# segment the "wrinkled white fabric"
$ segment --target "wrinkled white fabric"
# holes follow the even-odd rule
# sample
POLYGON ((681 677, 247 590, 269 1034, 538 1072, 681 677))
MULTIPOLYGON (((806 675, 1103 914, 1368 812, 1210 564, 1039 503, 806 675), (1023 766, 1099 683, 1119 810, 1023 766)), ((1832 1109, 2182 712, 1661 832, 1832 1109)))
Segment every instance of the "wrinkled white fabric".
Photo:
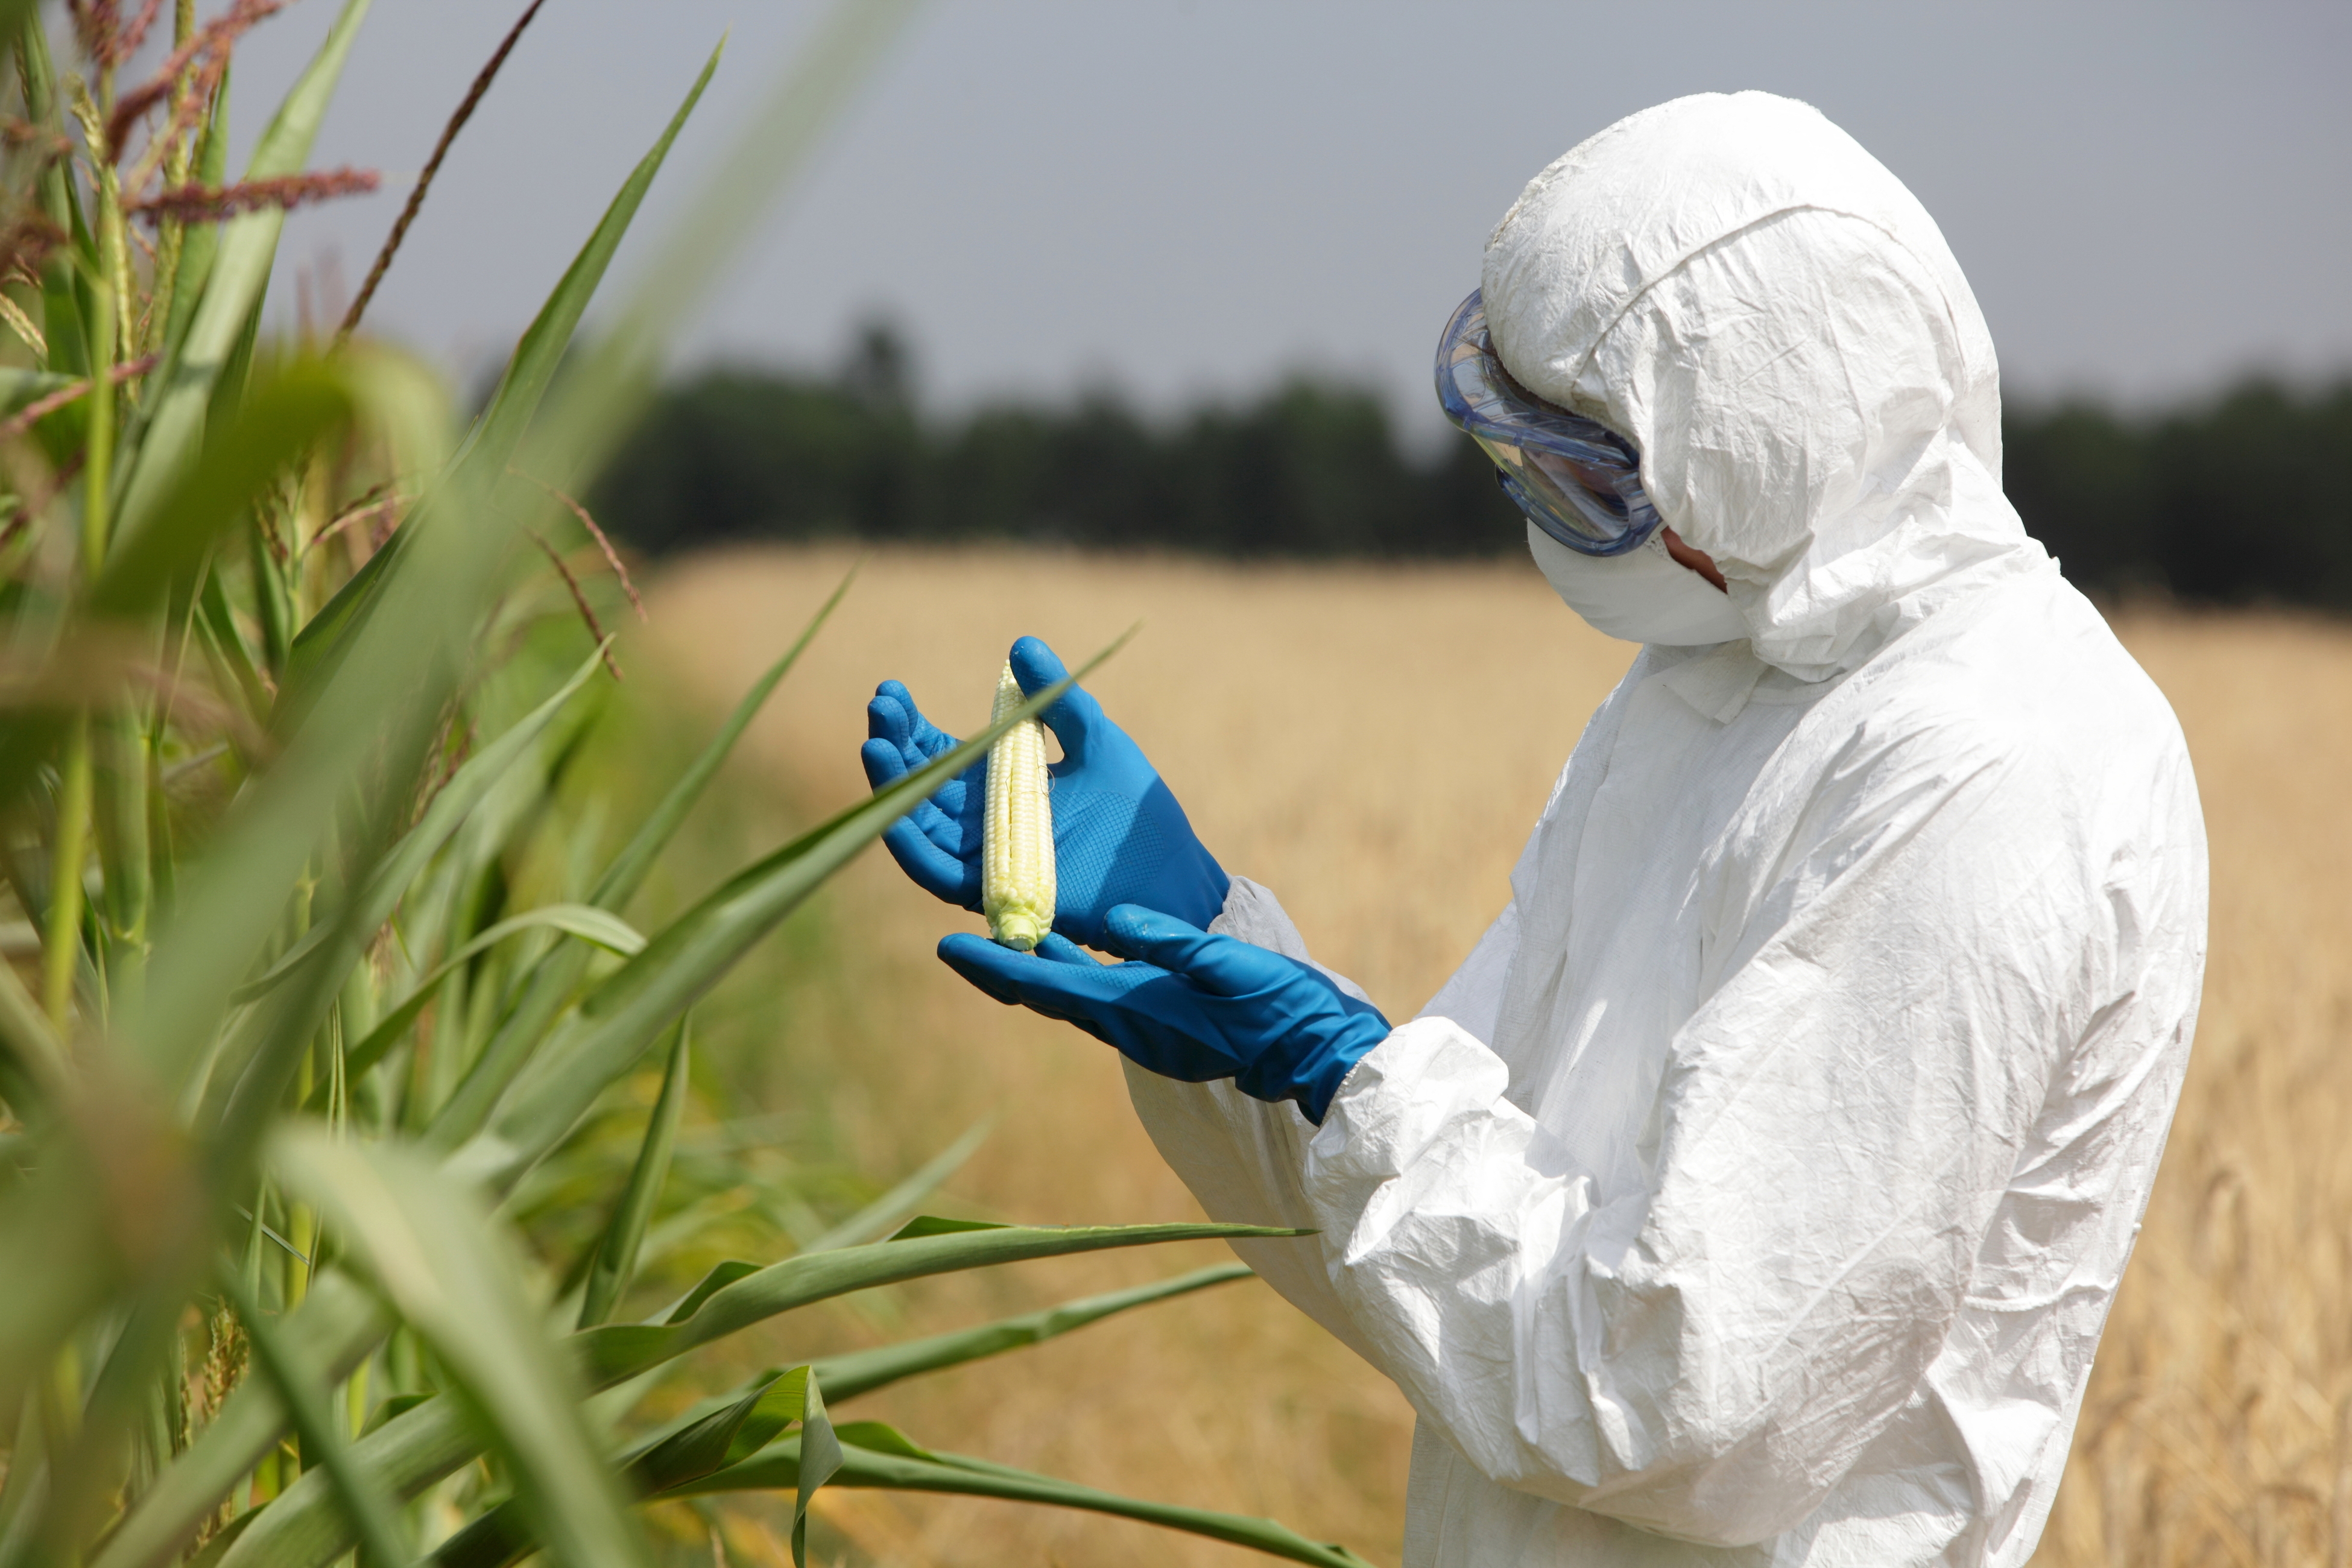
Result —
POLYGON ((1566 605, 1601 633, 1622 640, 1681 647, 1709 645, 1748 637, 1746 624, 1726 594, 1671 558, 1662 534, 1654 532, 1643 544, 1622 555, 1595 558, 1567 548, 1531 522, 1527 527, 1529 551, 1542 574, 1566 605))
MULTIPOLYGON (((1412 1565, 2018 1564, 2031 1553, 2051 1504, 2098 1336, 2144 1208, 2185 1062, 2202 976, 2206 884, 2202 824, 2183 740, 2161 697, 2022 528, 2000 492, 1998 379, 1979 311, 1932 222, 1888 172, 1807 107, 1745 93, 1678 100, 1611 127, 1539 175, 1490 241, 1484 284, 1499 348, 1515 376, 1629 435, 1662 515, 1725 569, 1746 637, 1703 649, 1648 646, 1586 728, 1513 874, 1509 904, 1430 1006, 1357 1064, 1318 1130, 1290 1107, 1129 1071, 1131 1096, 1160 1149, 1214 1216, 1315 1226, 1320 1237, 1245 1249, 1274 1286, 1397 1382, 1419 1412, 1404 1557, 1412 1565)), ((1269 893, 1238 879, 1218 928, 1303 957, 1307 948, 1269 893)))

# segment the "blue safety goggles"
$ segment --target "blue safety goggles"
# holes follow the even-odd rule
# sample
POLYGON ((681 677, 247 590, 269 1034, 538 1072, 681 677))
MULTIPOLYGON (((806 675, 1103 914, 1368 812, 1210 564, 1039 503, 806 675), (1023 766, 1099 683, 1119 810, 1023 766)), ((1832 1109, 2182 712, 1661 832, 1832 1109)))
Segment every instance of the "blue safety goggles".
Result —
POLYGON ((1480 291, 1474 289, 1448 321, 1436 355, 1435 376, 1439 400, 1447 418, 1469 435, 1496 467, 1498 484, 1530 520, 1561 545, 1591 556, 1612 556, 1632 551, 1644 542, 1662 522, 1640 483, 1638 456, 1630 444, 1595 421, 1572 414, 1533 395, 1509 376, 1491 345, 1480 291))

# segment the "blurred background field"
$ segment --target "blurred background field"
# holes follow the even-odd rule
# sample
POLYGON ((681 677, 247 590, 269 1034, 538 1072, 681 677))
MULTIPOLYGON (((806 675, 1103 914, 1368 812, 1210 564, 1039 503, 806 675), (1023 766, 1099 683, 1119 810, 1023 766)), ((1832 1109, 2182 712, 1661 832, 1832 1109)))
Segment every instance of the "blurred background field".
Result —
MULTIPOLYGON (((756 728, 737 770, 733 830, 772 833, 856 796, 863 702, 882 676, 904 678, 943 726, 972 724, 1010 637, 1034 630, 1075 658, 1140 620, 1143 631, 1092 684, 1152 754, 1224 863, 1276 889, 1323 960, 1357 978, 1394 1015, 1416 1010, 1501 906, 1508 868, 1582 723, 1632 652, 1583 628, 1525 563, 1265 567, 990 549, 886 550, 866 556, 850 598, 756 728)), ((2118 630, 2180 712, 2203 788, 2213 852, 2213 952, 2193 1066, 2147 1226, 2101 1354, 2069 1477, 2038 1562, 2055 1564, 2344 1563, 2352 1545, 2352 1163, 2339 1129, 2352 1120, 2351 833, 2341 819, 2342 781, 2352 770, 2352 627, 2294 616, 2149 611, 2119 615, 2118 630)), ((1135 1123, 1109 1053, 1073 1031, 986 1003, 931 958, 940 933, 976 922, 916 891, 873 850, 726 994, 724 1071, 748 1098, 791 1079, 830 1086, 824 1104, 774 1105, 804 1145, 869 1173, 910 1169, 989 1113, 993 1130, 940 1203, 961 1214, 1051 1223, 1187 1217, 1195 1210, 1135 1123)), ((973 1369, 877 1397, 875 1411, 937 1442, 1132 1492, 1265 1513, 1395 1563, 1412 1415, 1395 1391, 1260 1286, 1248 1283, 1093 1329, 1031 1352, 1016 1377, 973 1369)), ((741 686, 857 558, 848 549, 779 547, 685 558, 661 577, 632 668, 642 703, 707 714, 741 686)), ((1239 1563, 1233 1550, 1087 1516, 872 1492, 828 1496, 821 1542, 852 1563, 1239 1563)), ((927 1327, 1153 1276, 1169 1259, 1099 1258, 909 1289, 878 1309, 927 1327)), ((877 1326, 844 1310, 825 1331, 853 1343, 877 1326)))
MULTIPOLYGON (((1052 1224, 1190 1219, 1195 1210, 1134 1124, 1112 1057, 1075 1032, 983 1002, 931 959, 940 932, 976 922, 915 892, 875 850, 802 903, 857 834, 864 700, 896 674, 951 729, 978 724, 1008 638, 1034 630, 1076 658, 1142 625, 1094 686, 1155 757, 1225 863, 1278 889, 1322 958, 1409 1015, 1472 944, 1575 733, 1631 656, 1566 614, 1528 568, 1487 464, 1431 408, 1429 338, 1478 274, 1479 241, 1529 173, 1622 113, 1688 91, 1756 86, 1813 100, 1914 185, 1965 262, 2005 356, 2009 494, 2083 587, 2127 605, 2118 627, 2179 707, 2207 792, 2216 872, 2210 1003, 2171 1156, 2102 1361, 2045 1563, 2352 1566, 2352 1307, 2345 827, 2352 605, 2352 211, 2344 7, 1979 5, 1971 21, 1822 0, 1767 10, 1699 0, 1667 49, 1615 49, 1601 71, 1580 10, 1348 0, 967 4, 743 0, 532 0, 367 2, 0 0, 15 55, 0 265, 0 633, 4 979, 0 1120, 0 1561, 166 1568, 321 1568, 340 1560, 482 1568, 534 1539, 568 1568, 784 1568, 801 1449, 824 1425, 784 1369, 1219 1262, 1209 1243, 951 1273, 796 1309, 798 1284, 1106 1239, 968 1231, 845 1255, 916 1212, 1052 1224), (680 771, 858 558, 864 575, 708 797, 680 771), (633 1392, 581 1406, 558 1340, 767 1265, 676 1333, 598 1335, 588 1359, 633 1392), (661 1434, 750 1374, 721 1426, 661 1434), (115 658, 136 642, 176 650, 170 677, 115 658), (710 1331, 691 1368, 635 1359, 710 1331), (1476 80, 1475 124, 1437 87, 1476 80), (650 1558, 625 1513, 649 1495, 650 1558)), ((881 1389, 827 1363, 828 1399, 972 1462, 845 1425, 853 1467, 818 1497, 813 1560, 848 1565, 1236 1562, 1244 1552, 1101 1517, 856 1486, 1070 1494, 992 1459, 1162 1501, 1262 1516, 1396 1562, 1411 1417, 1394 1390, 1251 1280, 1232 1281, 1000 1360, 881 1389)), ((1258 1521, 1193 1518, 1307 1562, 1343 1558, 1258 1521)))

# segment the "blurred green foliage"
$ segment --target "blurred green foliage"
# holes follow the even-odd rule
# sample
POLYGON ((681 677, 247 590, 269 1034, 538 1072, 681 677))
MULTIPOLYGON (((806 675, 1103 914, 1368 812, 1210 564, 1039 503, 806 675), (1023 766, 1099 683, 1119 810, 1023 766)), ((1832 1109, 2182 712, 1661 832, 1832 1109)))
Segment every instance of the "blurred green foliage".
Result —
MULTIPOLYGON (((1067 688, 1058 684, 901 784, 755 847, 679 832, 839 593, 712 731, 651 746, 600 682, 621 675, 601 622, 635 596, 586 514, 567 500, 644 408, 680 318, 908 16, 908 0, 839 0, 594 341, 572 340, 617 248, 719 59, 715 52, 516 344, 495 390, 466 422, 424 367, 361 337, 279 342, 260 330, 287 205, 366 186, 362 172, 305 170, 370 0, 345 0, 319 51, 258 137, 242 182, 224 183, 231 49, 272 5, 174 6, 171 52, 144 81, 124 80, 162 7, 0 4, 0 1568, 308 1568, 500 1567, 534 1553, 565 1568, 659 1568, 640 1503, 775 1507, 797 1565, 817 1489, 854 1485, 1023 1500, 1146 1521, 1335 1568, 1361 1561, 1271 1522, 1120 1496, 928 1448, 877 1422, 833 1423, 827 1405, 1247 1275, 1238 1264, 758 1375, 678 1415, 646 1396, 743 1332, 833 1299, 971 1268, 1255 1231, 1217 1225, 1032 1228, 909 1216, 973 1150, 976 1131, 881 1190, 828 1158, 824 1081, 796 1055, 781 1082, 745 1083, 740 1024, 747 992, 831 963, 826 928, 790 920, 895 817, 1067 688), (741 1115, 749 1089, 796 1115, 741 1115)), ((507 51, 502 47, 443 133, 446 147, 507 51)))

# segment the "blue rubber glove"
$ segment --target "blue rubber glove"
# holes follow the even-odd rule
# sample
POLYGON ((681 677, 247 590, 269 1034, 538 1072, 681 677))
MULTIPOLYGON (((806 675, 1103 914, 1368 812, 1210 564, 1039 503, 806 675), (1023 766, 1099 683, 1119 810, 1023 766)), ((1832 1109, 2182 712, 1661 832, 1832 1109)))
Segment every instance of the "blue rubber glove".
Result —
POLYGON ((1352 997, 1311 965, 1228 936, 1212 935, 1171 916, 1129 904, 1109 910, 1106 924, 1107 946, 1130 962, 1103 965, 1065 939, 1051 935, 1032 953, 1019 953, 975 934, 955 933, 940 942, 939 956, 966 979, 995 999, 1073 1023, 1155 1073, 1192 1083, 1230 1077, 1244 1092, 1268 1102, 1292 1100, 1318 1126, 1350 1068, 1391 1032, 1376 1007, 1352 997))
MULTIPOLYGON (((1074 688, 1040 717, 1060 742, 1065 758, 1049 768, 1057 882, 1055 930, 1088 945, 1101 947, 1105 917, 1116 904, 1142 903, 1204 927, 1222 910, 1231 880, 1195 837, 1180 805, 1143 753, 1084 689, 1074 688)), ((985 760, 950 782, 882 834, 884 844, 911 879, 943 900, 977 911, 980 908, 985 760)), ((868 707, 869 736, 859 753, 870 784, 878 791, 960 743, 927 721, 901 682, 884 681, 868 707)), ((1013 645, 1009 660, 1024 693, 1034 693, 1065 678, 1066 667, 1042 640, 1025 636, 1013 645)))

